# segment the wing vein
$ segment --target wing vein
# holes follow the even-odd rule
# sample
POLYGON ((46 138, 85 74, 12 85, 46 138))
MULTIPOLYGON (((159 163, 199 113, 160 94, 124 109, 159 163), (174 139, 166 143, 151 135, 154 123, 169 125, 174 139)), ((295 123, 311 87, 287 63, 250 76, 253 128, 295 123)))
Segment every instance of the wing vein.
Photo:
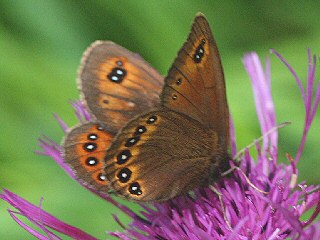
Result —
POLYGON ((206 115, 205 114, 205 113, 200 110, 190 99, 183 94, 177 90, 170 86, 167 86, 177 92, 187 100, 200 114, 202 116, 206 115))
MULTIPOLYGON (((200 95, 200 92, 198 92, 198 89, 194 86, 192 81, 190 81, 190 80, 185 74, 176 64, 175 62, 173 65, 173 67, 175 67, 180 74, 186 79, 195 91, 196 93, 200 95)), ((190 70, 188 68, 188 70, 190 74, 190 70)))

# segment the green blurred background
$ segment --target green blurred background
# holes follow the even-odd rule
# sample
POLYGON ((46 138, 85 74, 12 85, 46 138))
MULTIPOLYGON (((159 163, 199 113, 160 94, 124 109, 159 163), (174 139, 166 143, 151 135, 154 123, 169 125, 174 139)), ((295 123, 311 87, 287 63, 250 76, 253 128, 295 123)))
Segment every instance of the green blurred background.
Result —
MULTIPOLYGON (((71 125, 78 123, 68 100, 78 99, 79 95, 76 84, 77 70, 82 53, 90 43, 96 40, 111 40, 135 52, 139 53, 156 68, 165 75, 182 44, 188 35, 193 18, 198 11, 203 12, 208 18, 219 46, 225 70, 229 103, 235 122, 239 146, 244 147, 260 135, 250 82, 242 63, 242 58, 246 52, 257 51, 264 60, 269 53, 269 49, 274 48, 285 56, 305 82, 307 74, 307 48, 310 47, 314 53, 320 54, 320 29, 319 25, 320 1, 239 1, 196 1, 192 0, 176 1, 22 1, 0 1, 0 30, 0 122, 1 126, 0 143, 0 185, 19 194, 35 204, 39 204, 41 196, 45 198, 43 208, 66 222, 81 228, 101 239, 110 238, 105 231, 121 229, 113 220, 111 214, 116 213, 124 223, 128 223, 129 219, 108 203, 95 196, 74 181, 52 160, 34 153, 38 146, 38 138, 44 133, 59 142, 64 135, 51 113, 56 112, 71 125)), ((281 157, 283 160, 285 151, 295 155, 301 138, 304 121, 304 109, 300 93, 292 76, 280 61, 272 54, 273 91, 279 122, 292 121, 292 125, 281 130, 280 141, 281 157)), ((320 169, 319 138, 320 123, 318 114, 307 142, 305 152, 299 165, 301 177, 311 184, 320 183, 319 176, 320 169)), ((11 219, 6 211, 8 205, 0 201, 0 239, 27 239, 32 237, 22 229, 11 219)), ((121 201, 137 209, 137 205, 125 201, 121 201)))

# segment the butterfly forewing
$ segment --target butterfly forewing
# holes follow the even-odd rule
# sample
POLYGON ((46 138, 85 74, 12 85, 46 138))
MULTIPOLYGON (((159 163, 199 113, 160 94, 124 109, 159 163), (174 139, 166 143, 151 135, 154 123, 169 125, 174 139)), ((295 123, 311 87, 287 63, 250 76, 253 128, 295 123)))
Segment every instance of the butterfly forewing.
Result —
POLYGON ((122 127, 132 118, 138 114, 156 105, 160 102, 159 96, 163 82, 163 77, 153 68, 137 54, 133 53, 126 49, 110 41, 97 41, 86 51, 83 58, 79 76, 80 80, 81 90, 88 107, 95 117, 100 121, 106 123, 106 128, 111 132, 115 133, 122 127))
POLYGON ((165 85, 161 97, 163 105, 173 110, 189 116, 198 121, 206 128, 214 130, 219 135, 219 145, 227 150, 229 143, 229 114, 226 94, 224 77, 219 52, 208 23, 206 19, 202 14, 198 14, 193 24, 191 32, 187 40, 179 52, 177 57, 172 66, 165 80, 165 85))

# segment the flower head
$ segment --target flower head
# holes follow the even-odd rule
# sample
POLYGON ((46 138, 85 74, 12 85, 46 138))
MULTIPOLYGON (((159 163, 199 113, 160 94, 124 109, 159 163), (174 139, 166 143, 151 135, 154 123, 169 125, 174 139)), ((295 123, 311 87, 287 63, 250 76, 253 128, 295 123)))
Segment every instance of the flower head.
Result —
MULTIPOLYGON (((245 56, 244 63, 252 81, 258 116, 264 137, 262 147, 257 141, 255 145, 258 152, 257 162, 253 158, 248 148, 241 157, 240 169, 235 169, 232 177, 223 179, 215 186, 217 191, 221 193, 220 197, 210 188, 198 189, 191 193, 168 201, 164 203, 140 204, 143 209, 140 213, 136 213, 127 207, 114 200, 110 195, 98 193, 84 182, 79 181, 83 186, 96 193, 119 208, 133 219, 130 225, 125 227, 115 215, 115 219, 125 230, 121 232, 112 232, 111 235, 124 239, 271 239, 320 239, 320 221, 316 219, 320 211, 320 193, 319 186, 307 186, 305 182, 297 183, 298 171, 297 166, 304 148, 308 132, 316 114, 320 100, 320 84, 315 88, 316 57, 312 57, 309 50, 309 71, 307 85, 304 89, 302 82, 288 62, 278 53, 273 51, 287 66, 294 76, 302 93, 306 111, 306 120, 300 147, 295 157, 287 154, 287 163, 278 163, 278 135, 275 109, 272 98, 270 60, 268 59, 265 71, 256 53, 251 53, 245 56), (312 208, 311 217, 306 221, 301 220, 301 216, 312 208)), ((77 239, 95 239, 94 237, 74 227, 62 222, 39 207, 35 206, 8 190, 4 190, 0 197, 19 211, 8 210, 12 217, 25 229, 40 239, 60 239, 57 235, 50 230, 53 229, 77 239), (43 231, 43 235, 27 225, 17 217, 23 214, 39 227, 43 231)), ((64 163, 61 153, 61 146, 48 139, 41 139, 42 154, 52 157, 72 178, 77 179, 70 167, 64 163)), ((90 120, 91 116, 81 102, 74 102, 73 106, 80 121, 84 122, 90 120)), ((235 156, 238 151, 236 141, 235 130, 231 121, 231 129, 232 151, 235 156)), ((65 132, 69 129, 65 122, 56 116, 65 132)))

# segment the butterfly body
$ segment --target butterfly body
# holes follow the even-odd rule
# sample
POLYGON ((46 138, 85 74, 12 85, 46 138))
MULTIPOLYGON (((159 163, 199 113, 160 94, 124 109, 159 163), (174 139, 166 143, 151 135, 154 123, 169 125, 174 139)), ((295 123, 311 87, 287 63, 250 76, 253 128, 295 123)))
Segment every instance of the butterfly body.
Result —
POLYGON ((78 177, 98 191, 103 192, 111 191, 125 199, 140 201, 164 201, 188 192, 198 187, 206 186, 220 178, 221 173, 229 168, 229 115, 222 67, 218 50, 207 21, 202 14, 196 16, 192 29, 187 41, 180 50, 165 80, 141 58, 125 49, 111 42, 100 42, 93 44, 85 54, 80 74, 81 89, 88 107, 97 120, 79 126, 70 131, 64 142, 64 154, 66 162, 72 166, 78 177))

